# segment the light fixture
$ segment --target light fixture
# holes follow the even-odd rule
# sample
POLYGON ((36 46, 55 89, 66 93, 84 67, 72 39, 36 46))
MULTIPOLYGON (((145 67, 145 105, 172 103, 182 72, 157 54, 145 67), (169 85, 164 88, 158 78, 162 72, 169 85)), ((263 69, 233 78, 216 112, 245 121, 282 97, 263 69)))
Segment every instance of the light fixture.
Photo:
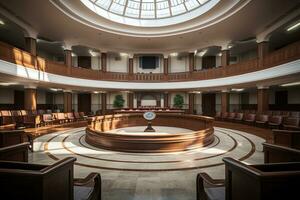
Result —
POLYGON ((1 18, 0 21, 0 25, 5 25, 5 23, 1 18))
POLYGON ((76 57, 77 55, 77 53, 76 55, 73 51, 71 54, 72 57, 76 57))
POLYGON ((19 83, 13 82, 2 82, 1 81, 0 86, 7 86, 16 85, 19 83))
POLYGON ((300 27, 300 22, 297 23, 293 25, 288 28, 287 29, 288 32, 296 29, 299 27, 300 27))
POLYGON ((95 91, 92 93, 96 94, 99 94, 99 91, 95 91))
POLYGON ((228 49, 231 49, 233 46, 234 45, 228 45, 228 49))
POLYGON ((99 56, 99 52, 94 50, 89 50, 89 54, 93 57, 99 56))
POLYGON ((169 55, 175 57, 178 56, 178 53, 174 53, 176 52, 172 53, 169 55))
POLYGON ((234 88, 230 90, 232 91, 239 92, 244 91, 244 89, 242 88, 234 88))
POLYGON ((207 49, 206 49, 204 50, 203 50, 197 54, 198 56, 202 57, 207 53, 207 49))
POLYGON ((126 53, 120 53, 121 58, 122 57, 125 57, 129 55, 126 53))
POLYGON ((298 82, 294 82, 280 85, 280 86, 285 87, 293 86, 300 85, 300 81, 298 82))
POLYGON ((222 53, 218 53, 217 56, 221 57, 222 55, 222 53))

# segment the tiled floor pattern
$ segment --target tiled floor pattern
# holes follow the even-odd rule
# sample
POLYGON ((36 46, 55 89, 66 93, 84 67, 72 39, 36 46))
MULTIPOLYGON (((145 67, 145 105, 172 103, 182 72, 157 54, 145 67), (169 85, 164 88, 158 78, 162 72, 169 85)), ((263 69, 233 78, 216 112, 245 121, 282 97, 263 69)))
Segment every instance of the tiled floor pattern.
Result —
MULTIPOLYGON (((103 185, 102 186, 103 200, 196 200, 196 184, 195 182, 197 173, 204 171, 215 178, 224 178, 224 166, 222 160, 223 157, 232 157, 251 164, 258 163, 263 163, 262 143, 264 139, 245 132, 223 128, 215 127, 215 142, 208 146, 200 149, 189 150, 182 152, 171 153, 141 154, 110 151, 96 148, 89 145, 84 141, 85 128, 78 128, 66 131, 57 132, 39 137, 35 141, 35 152, 30 155, 30 161, 42 164, 49 164, 55 162, 52 158, 61 159, 69 156, 73 156, 77 158, 75 169, 75 177, 83 177, 92 172, 97 172, 101 173, 103 185), (52 155, 50 158, 46 152, 52 155)), ((179 132, 184 131, 171 127, 167 127, 172 132, 179 132)), ((154 127, 158 131, 167 132, 165 127, 154 127)), ((133 131, 132 127, 130 130, 123 130, 128 132, 133 131)), ((136 126, 136 132, 141 131, 136 126)))

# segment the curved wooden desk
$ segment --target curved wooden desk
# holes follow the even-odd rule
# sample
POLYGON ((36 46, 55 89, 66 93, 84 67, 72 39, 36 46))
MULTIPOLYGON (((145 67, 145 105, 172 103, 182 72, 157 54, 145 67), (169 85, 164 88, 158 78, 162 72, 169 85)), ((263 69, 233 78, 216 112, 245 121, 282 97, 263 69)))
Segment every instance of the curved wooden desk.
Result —
POLYGON ((155 126, 166 126, 184 128, 193 130, 193 132, 172 134, 152 134, 146 133, 143 135, 109 133, 105 132, 113 129, 136 126, 147 126, 147 121, 142 116, 142 114, 123 114, 98 116, 91 119, 91 125, 87 126, 85 139, 88 144, 101 148, 118 151, 131 152, 145 152, 149 153, 168 152, 172 152, 188 150, 206 146, 212 143, 214 140, 213 118, 201 116, 181 114, 173 114, 157 113, 157 118, 151 122, 155 126))

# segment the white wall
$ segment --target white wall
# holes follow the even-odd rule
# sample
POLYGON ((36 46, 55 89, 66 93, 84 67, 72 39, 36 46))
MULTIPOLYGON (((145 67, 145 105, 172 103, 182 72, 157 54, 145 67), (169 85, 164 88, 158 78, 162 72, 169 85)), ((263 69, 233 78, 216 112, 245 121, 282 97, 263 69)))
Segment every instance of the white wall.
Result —
POLYGON ((14 104, 14 90, 10 88, 8 88, 0 87, 0 104, 14 104))
POLYGON ((92 56, 91 59, 91 69, 96 70, 100 70, 101 68, 101 57, 99 56, 92 56))
POLYGON ((195 109, 197 113, 198 114, 202 114, 202 94, 195 94, 194 105, 195 103, 194 107, 195 105, 195 109))
POLYGON ((183 72, 189 71, 189 63, 188 63, 189 61, 188 56, 179 57, 177 56, 170 56, 169 63, 170 61, 170 67, 169 71, 170 73, 183 72))
POLYGON ((201 56, 197 56, 196 54, 195 59, 195 69, 197 70, 201 70, 202 68, 202 57, 201 56))
POLYGON ((46 91, 42 90, 37 90, 37 104, 46 104, 46 91))
POLYGON ((252 91, 250 92, 249 93, 249 104, 257 104, 257 91, 252 91))
POLYGON ((78 110, 78 94, 76 93, 72 93, 72 110, 73 108, 76 113, 78 110))
POLYGON ((124 55, 119 57, 120 58, 116 59, 116 56, 112 54, 108 54, 107 57, 107 71, 116 72, 122 72, 126 73, 128 70, 129 57, 124 55))
POLYGON ((300 88, 298 87, 290 87, 292 88, 288 88, 288 104, 300 104, 300 88))
POLYGON ((91 111, 95 113, 97 110, 101 110, 101 95, 103 94, 98 93, 100 94, 91 94, 91 111))
POLYGON ((52 103, 57 104, 63 104, 64 100, 63 95, 63 93, 54 93, 54 102, 52 103))
POLYGON ((72 56, 72 66, 74 67, 78 67, 78 57, 76 56, 72 56))
POLYGON ((221 112, 221 93, 216 93, 216 112, 221 112))

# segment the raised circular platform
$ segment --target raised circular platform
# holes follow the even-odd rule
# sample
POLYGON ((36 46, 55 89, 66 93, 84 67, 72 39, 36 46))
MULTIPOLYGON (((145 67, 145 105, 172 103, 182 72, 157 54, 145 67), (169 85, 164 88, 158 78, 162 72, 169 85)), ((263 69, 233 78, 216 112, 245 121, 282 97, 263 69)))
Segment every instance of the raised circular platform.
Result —
POLYGON ((114 129, 137 126, 147 126, 147 121, 143 118, 141 114, 135 113, 137 114, 130 114, 108 115, 94 117, 91 121, 91 125, 86 130, 86 135, 85 139, 88 144, 100 148, 111 150, 128 152, 149 153, 176 152, 194 149, 206 146, 212 143, 214 140, 213 118, 202 116, 179 114, 168 114, 164 113, 158 114, 156 118, 152 122, 154 126, 165 126, 189 129, 192 131, 188 132, 169 134, 165 134, 161 133, 153 134, 146 133, 142 134, 127 134, 108 132, 114 129))

